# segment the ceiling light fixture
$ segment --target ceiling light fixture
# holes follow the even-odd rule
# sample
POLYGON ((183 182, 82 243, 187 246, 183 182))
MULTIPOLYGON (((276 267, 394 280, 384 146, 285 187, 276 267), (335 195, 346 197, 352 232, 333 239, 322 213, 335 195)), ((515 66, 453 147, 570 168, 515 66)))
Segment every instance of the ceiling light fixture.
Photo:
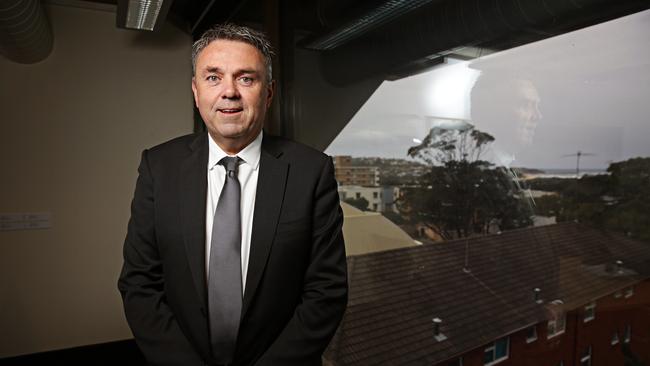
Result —
POLYGON ((118 0, 117 22, 118 27, 130 29, 152 31, 157 30, 164 22, 172 0, 118 0))

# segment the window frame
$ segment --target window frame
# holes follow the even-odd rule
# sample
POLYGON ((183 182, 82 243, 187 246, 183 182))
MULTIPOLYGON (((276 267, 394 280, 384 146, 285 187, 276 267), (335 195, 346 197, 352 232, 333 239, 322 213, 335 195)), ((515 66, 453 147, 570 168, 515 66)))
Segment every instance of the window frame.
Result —
POLYGON ((627 324, 624 329, 623 341, 624 343, 629 344, 631 340, 631 325, 629 324, 627 324))
POLYGON ((538 338, 537 329, 537 325, 530 326, 532 327, 527 328, 526 339, 526 343, 529 344, 535 342, 538 338), (532 329, 534 333, 535 334, 531 337, 529 333, 530 329, 532 329))
POLYGON ((483 357, 484 366, 491 366, 506 360, 509 359, 510 338, 509 336, 498 339, 490 344, 490 345, 484 348, 483 357), (505 355, 499 358, 496 358, 497 343, 504 340, 506 341, 505 355), (493 360, 486 363, 485 360, 485 355, 489 350, 492 352, 493 360))
POLYGON ((595 319, 595 314, 596 302, 592 302, 590 303, 584 307, 583 322, 583 323, 587 323, 595 319))
POLYGON ((561 316, 559 316, 555 319, 548 320, 547 325, 547 339, 550 339, 558 336, 566 332, 566 313, 562 312, 561 316), (558 320, 559 320, 562 319, 562 329, 560 330, 557 329, 558 320), (551 324, 553 324, 553 327, 554 331, 550 333, 551 324))
POLYGON ((610 343, 613 347, 614 346, 620 342, 620 339, 618 335, 618 331, 616 330, 612 336, 611 339, 610 343))
POLYGON ((584 352, 582 356, 581 354, 580 362, 580 366, 586 366, 591 366, 592 362, 592 348, 590 344, 587 349, 586 355, 584 352), (584 362, 587 362, 587 364, 585 365, 584 362))

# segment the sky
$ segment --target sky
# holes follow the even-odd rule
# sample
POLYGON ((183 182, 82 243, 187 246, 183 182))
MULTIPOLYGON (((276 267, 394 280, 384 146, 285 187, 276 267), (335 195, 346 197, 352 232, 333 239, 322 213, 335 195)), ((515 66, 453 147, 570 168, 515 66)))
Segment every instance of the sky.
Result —
POLYGON ((432 126, 453 127, 459 124, 469 123, 479 130, 492 134, 496 140, 483 158, 499 165, 535 168, 576 169, 576 154, 579 150, 583 155, 580 162, 581 169, 606 169, 609 163, 636 157, 650 157, 650 97, 650 10, 562 35, 468 61, 452 60, 428 72, 395 81, 385 81, 362 107, 326 150, 331 155, 373 156, 395 158, 407 158, 406 151, 427 135, 432 126))

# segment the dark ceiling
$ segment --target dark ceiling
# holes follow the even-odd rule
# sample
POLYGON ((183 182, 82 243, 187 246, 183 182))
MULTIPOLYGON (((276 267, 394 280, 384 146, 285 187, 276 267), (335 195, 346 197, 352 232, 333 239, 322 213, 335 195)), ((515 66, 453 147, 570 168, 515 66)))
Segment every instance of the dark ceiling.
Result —
MULTIPOLYGON (((196 37, 212 24, 228 21, 247 24, 257 24, 264 28, 276 26, 276 39, 281 46, 280 51, 292 46, 321 52, 325 76, 335 84, 344 84, 357 79, 381 74, 387 79, 395 79, 423 71, 441 62, 448 56, 470 59, 568 32, 650 8, 650 0, 365 0, 350 1, 346 0, 236 0, 228 1, 206 0, 172 0, 166 19, 180 25, 196 37)), ((91 0, 98 3, 125 5, 129 0, 91 0)))

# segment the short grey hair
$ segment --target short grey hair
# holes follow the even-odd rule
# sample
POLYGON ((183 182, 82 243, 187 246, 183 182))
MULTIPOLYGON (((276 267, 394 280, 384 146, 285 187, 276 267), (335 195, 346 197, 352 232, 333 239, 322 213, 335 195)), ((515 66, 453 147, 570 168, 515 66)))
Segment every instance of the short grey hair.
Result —
POLYGON ((272 67, 272 60, 274 53, 270 42, 264 33, 247 27, 229 23, 213 26, 202 34, 202 36, 192 45, 192 75, 196 74, 196 63, 199 53, 212 42, 218 40, 228 40, 244 42, 255 47, 263 56, 267 71, 266 79, 269 84, 273 80, 272 67))

